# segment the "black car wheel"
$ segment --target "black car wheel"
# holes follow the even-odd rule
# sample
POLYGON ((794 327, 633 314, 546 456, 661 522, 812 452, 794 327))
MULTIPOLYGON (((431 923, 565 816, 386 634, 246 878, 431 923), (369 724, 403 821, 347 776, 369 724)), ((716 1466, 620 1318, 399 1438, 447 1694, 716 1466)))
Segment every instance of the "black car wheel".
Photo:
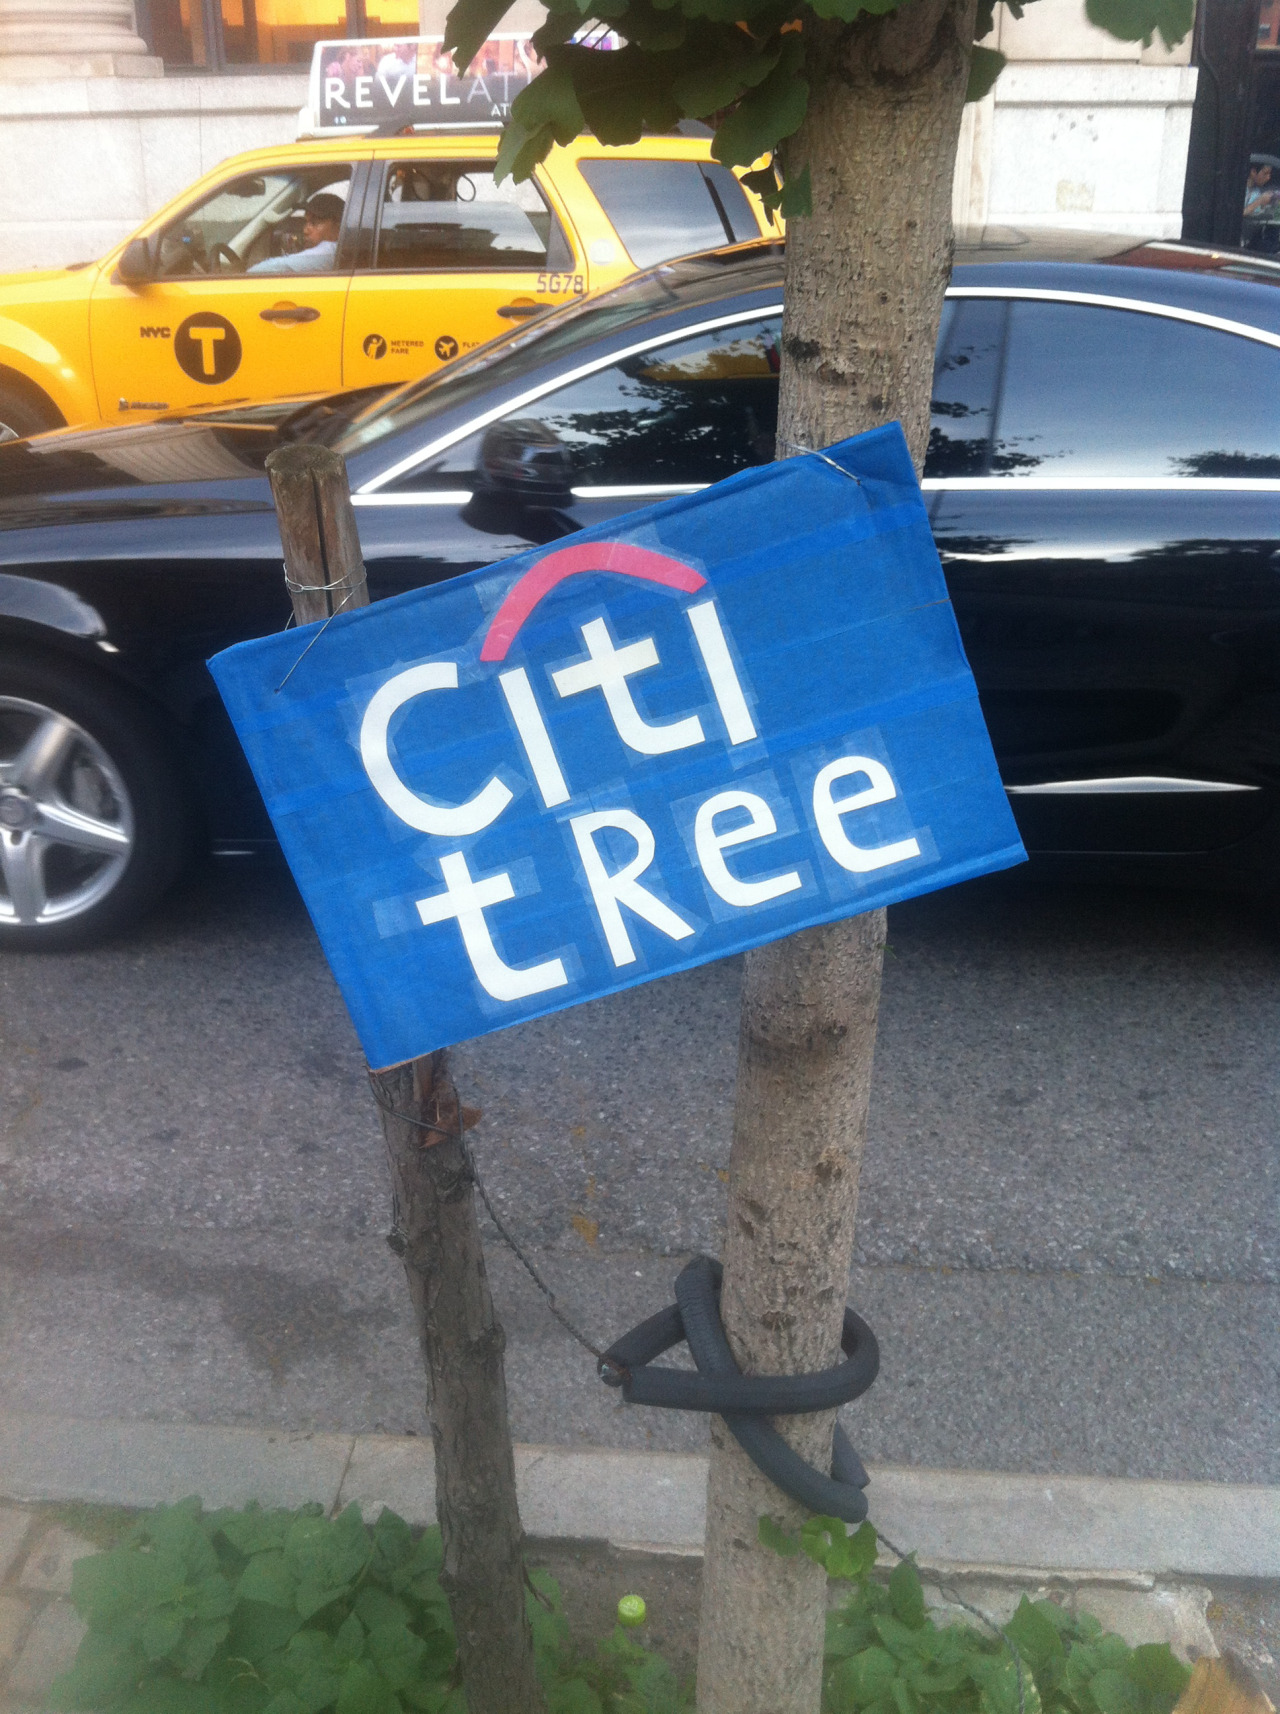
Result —
POLYGON ((177 773, 143 717, 107 687, 59 669, 0 656, 0 949, 50 950, 83 947, 130 923, 157 901, 181 869, 187 846, 185 805, 177 773))
POLYGON ((37 396, 29 396, 28 391, 0 381, 0 443, 42 432, 61 425, 62 419, 54 407, 37 396))

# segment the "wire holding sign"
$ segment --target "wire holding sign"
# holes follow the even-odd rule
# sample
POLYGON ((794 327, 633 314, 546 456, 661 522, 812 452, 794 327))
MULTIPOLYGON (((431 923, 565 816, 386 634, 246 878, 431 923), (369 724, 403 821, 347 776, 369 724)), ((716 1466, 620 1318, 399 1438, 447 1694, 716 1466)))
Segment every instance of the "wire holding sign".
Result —
POLYGON ((322 644, 277 697, 282 655, 298 643, 276 637, 237 647, 211 663, 372 1064, 393 1065, 430 1049, 1021 860, 1023 855, 996 770, 905 443, 893 424, 826 451, 761 468, 500 566, 332 619, 322 644))

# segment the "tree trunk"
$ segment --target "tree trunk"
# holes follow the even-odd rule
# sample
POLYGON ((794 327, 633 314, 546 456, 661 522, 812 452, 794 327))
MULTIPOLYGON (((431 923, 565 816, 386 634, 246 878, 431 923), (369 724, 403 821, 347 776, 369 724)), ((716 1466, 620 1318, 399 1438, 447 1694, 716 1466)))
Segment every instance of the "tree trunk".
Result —
POLYGON ((399 1229, 406 1242, 404 1261, 429 1383, 429 1413, 435 1450, 437 1510, 445 1549, 442 1581, 453 1616, 466 1695, 471 1714, 534 1714, 544 1706, 535 1675, 531 1634, 526 1615, 522 1530, 517 1505, 503 1362, 505 1338, 492 1304, 474 1206, 472 1182, 458 1134, 460 1117, 447 1075, 447 1050, 375 1075, 391 1167, 399 1229), (409 1114, 417 1125, 392 1117, 392 1112, 409 1114), (423 1131, 437 1121, 441 1132, 423 1131))
MULTIPOLYGON (((392 1176, 396 1221, 427 1374, 444 1563, 442 1578, 456 1633, 469 1714, 542 1714, 545 1705, 535 1675, 532 1637, 526 1614, 523 1539, 518 1510, 503 1363, 505 1341, 489 1292, 470 1176, 460 1133, 479 1116, 459 1109, 448 1071, 446 1049, 372 1075, 392 1176)), ((333 450, 303 443, 278 449, 267 458, 295 617, 300 625, 369 604, 367 583, 344 463, 333 450)))
MULTIPOLYGON (((951 183, 973 33, 975 0, 910 0, 888 17, 812 26, 806 64, 812 93, 805 125, 787 147, 788 178, 810 169, 813 213, 789 222, 778 453, 818 447, 897 418, 919 469, 926 449, 936 333, 951 263, 951 183)), ((835 1361, 847 1291, 875 1035, 884 934, 883 911, 805 932, 747 955, 721 1310, 732 1349, 745 1372, 791 1372, 824 1367, 835 1361)), ((698 1675, 698 1714, 815 1714, 820 1705, 826 1579, 821 1569, 803 1557, 783 1560, 757 1542, 763 1512, 794 1531, 804 1514, 757 1471, 718 1419, 713 1419, 698 1675)), ((817 1466, 829 1467, 834 1415, 781 1419, 786 1438, 817 1466)))

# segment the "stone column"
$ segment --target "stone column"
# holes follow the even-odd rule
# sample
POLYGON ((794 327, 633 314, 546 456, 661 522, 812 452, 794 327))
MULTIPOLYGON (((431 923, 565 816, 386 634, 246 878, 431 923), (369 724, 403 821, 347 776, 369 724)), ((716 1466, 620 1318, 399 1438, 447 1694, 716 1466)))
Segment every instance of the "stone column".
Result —
POLYGON ((103 76, 149 77, 162 75, 162 62, 148 54, 147 46, 137 33, 133 0, 0 0, 0 80, 42 81, 103 76))

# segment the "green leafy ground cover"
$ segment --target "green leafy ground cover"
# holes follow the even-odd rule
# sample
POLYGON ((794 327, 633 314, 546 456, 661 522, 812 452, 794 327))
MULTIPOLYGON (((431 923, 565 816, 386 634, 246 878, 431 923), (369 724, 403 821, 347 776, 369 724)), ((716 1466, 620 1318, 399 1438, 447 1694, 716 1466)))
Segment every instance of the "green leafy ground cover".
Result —
MULTIPOLYGON (((52 1706, 69 1714, 465 1714, 450 1614, 439 1580, 443 1556, 438 1530, 418 1534, 389 1510, 368 1526, 355 1505, 329 1519, 318 1506, 292 1511, 205 1511, 194 1498, 142 1515, 114 1547, 76 1562, 71 1597, 88 1628, 73 1668, 54 1684, 52 1706)), ((1134 1647, 1048 1602, 1023 1602, 1002 1635, 966 1623, 938 1626, 928 1614, 916 1566, 904 1559, 884 1585, 873 1576, 877 1539, 868 1524, 852 1535, 830 1519, 811 1519, 798 1538, 788 1538, 765 1518, 761 1538, 782 1553, 804 1552, 853 1586, 849 1601, 829 1618, 824 1703, 827 1714, 1169 1714, 1189 1675, 1165 1645, 1134 1647)), ((573 1645, 553 1580, 534 1572, 528 1601, 539 1671, 552 1714, 679 1714, 692 1707, 692 1687, 679 1685, 664 1659, 621 1625, 589 1652, 573 1645)))

